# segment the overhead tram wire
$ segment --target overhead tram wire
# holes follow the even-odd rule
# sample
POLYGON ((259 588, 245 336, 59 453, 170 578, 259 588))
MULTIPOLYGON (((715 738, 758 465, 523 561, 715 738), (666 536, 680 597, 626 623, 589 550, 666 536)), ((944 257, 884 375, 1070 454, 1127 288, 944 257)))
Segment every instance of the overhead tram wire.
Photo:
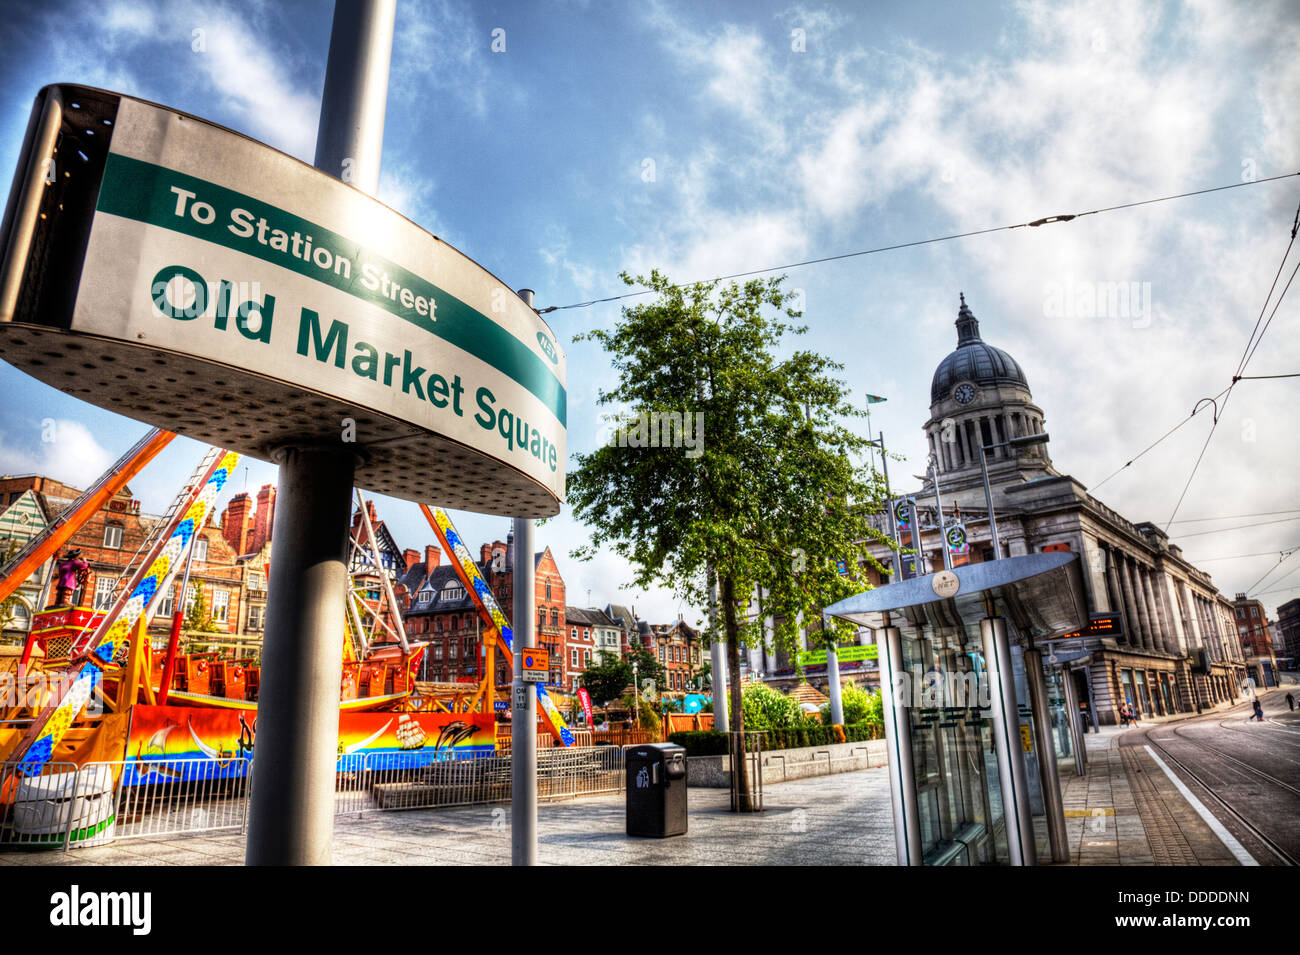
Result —
MULTIPOLYGON (((1271 556, 1280 552, 1275 551, 1259 552, 1242 555, 1231 555, 1219 557, 1199 558, 1194 559, 1187 558, 1188 562, 1197 565, 1202 563, 1233 559, 1239 559, 1254 558, 1262 556, 1271 556)), ((1300 543, 1285 549, 1288 551, 1300 548, 1300 543)))
MULTIPOLYGON (((1215 402, 1215 412, 1210 430, 1193 466, 1191 472, 1165 527, 1166 534, 1189 490, 1231 396, 1232 390, 1237 384, 1267 331, 1295 277, 1300 268, 1299 260, 1274 304, 1267 321, 1260 328, 1260 323, 1264 316, 1295 242, 1300 226, 1300 206, 1298 206, 1288 244, 1278 268, 1240 361, 1227 390, 1223 395, 1223 404, 1220 408, 1215 402)), ((1196 406, 1205 403, 1204 398, 1196 406)))
POLYGON ((1174 539, 1183 540, 1188 538, 1229 532, 1249 528, 1298 521, 1300 517, 1293 517, 1267 521, 1238 525, 1222 528, 1185 534, 1171 535, 1174 539))
MULTIPOLYGON (((1049 224, 1069 222, 1078 218, 1152 204, 1197 196, 1300 176, 1299 171, 1290 173, 1183 193, 1113 205, 1078 213, 1046 216, 1026 222, 986 228, 827 256, 786 264, 738 272, 671 286, 676 289, 788 270, 852 258, 1029 227, 1038 227, 1049 224)), ((636 291, 565 305, 551 306, 536 311, 540 315, 555 311, 581 308, 650 294, 651 289, 636 291)))
MULTIPOLYGON (((1283 257, 1278 270, 1270 287, 1269 293, 1253 328, 1237 370, 1228 386, 1217 394, 1208 399, 1203 399, 1196 404, 1190 414, 1150 445, 1145 448, 1119 468, 1090 488, 1094 493, 1102 486, 1134 463, 1187 423, 1208 403, 1217 408, 1215 426, 1222 409, 1218 409, 1217 402, 1219 398, 1229 394, 1236 383, 1241 380, 1260 379, 1278 377, 1292 377, 1291 375, 1267 376, 1244 376, 1242 373, 1253 354, 1252 342, 1257 348, 1258 340, 1255 333, 1259 328, 1264 313, 1267 309, 1278 280, 1283 270, 1300 226, 1300 207, 1298 207, 1286 252, 1283 257)), ((1174 521, 1178 507, 1176 507, 1170 520, 1166 522, 1166 533, 1174 521)), ((1274 307, 1274 315, 1281 302, 1281 295, 1274 307)), ((1179 507, 1183 498, 1180 495, 1179 507)), ((1287 284, 1288 289, 1290 284, 1290 279, 1287 284)), ((1183 496, 1187 491, 1185 486, 1183 496)), ((1262 338, 1262 331, 1258 337, 1262 338)), ((1191 477, 1187 485, 1190 486, 1191 477)), ((1282 294, 1285 295, 1285 287, 1282 294)))
POLYGON ((1276 516, 1284 514, 1300 514, 1300 508, 1296 508, 1270 512, 1261 512, 1237 515, 1229 515, 1205 518, 1183 519, 1177 520, 1171 523, 1184 523, 1205 522, 1225 520, 1247 519, 1258 517, 1276 516))
MULTIPOLYGON (((1295 555, 1298 551, 1294 549, 1292 550, 1283 552, 1278 561, 1262 576, 1246 589, 1247 594, 1251 592, 1270 576, 1284 563, 1291 557, 1295 555)), ((1278 581, 1295 572, 1295 568, 1278 581)))

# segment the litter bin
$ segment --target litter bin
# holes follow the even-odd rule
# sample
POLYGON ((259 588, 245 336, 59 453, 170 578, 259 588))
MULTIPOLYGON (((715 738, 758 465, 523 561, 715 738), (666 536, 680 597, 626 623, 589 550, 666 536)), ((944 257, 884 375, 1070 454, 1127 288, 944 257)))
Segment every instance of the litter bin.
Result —
POLYGON ((626 775, 626 830, 628 836, 664 837, 685 834, 687 830, 687 762, 684 747, 670 743, 651 743, 628 747, 625 753, 626 775))

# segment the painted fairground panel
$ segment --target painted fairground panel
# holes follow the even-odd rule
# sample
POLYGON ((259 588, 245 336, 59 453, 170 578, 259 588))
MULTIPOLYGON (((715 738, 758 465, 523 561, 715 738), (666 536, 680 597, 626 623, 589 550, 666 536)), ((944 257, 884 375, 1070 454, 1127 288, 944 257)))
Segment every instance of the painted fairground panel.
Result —
MULTIPOLYGON (((124 785, 137 785, 169 778, 180 780, 222 778, 241 775, 255 752, 257 711, 142 705, 133 706, 126 753, 128 769, 124 776, 124 785)), ((495 744, 494 715, 488 714, 340 712, 339 756, 369 757, 372 768, 388 770, 419 767, 431 762, 493 753, 495 744)))

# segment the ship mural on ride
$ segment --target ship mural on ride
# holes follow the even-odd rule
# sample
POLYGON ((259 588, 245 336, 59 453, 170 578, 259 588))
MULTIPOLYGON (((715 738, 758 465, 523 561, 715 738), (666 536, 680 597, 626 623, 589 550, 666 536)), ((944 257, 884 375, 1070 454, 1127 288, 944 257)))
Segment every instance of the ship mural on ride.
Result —
MULTIPOLYGON (((165 779, 232 778, 244 775, 251 760, 255 763, 257 711, 139 704, 133 707, 126 745, 127 769, 123 777, 126 785, 153 783, 165 779)), ((493 753, 495 744, 494 722, 491 714, 372 712, 340 712, 338 750, 340 771, 356 771, 366 768, 379 771, 415 768, 435 762, 493 753)))

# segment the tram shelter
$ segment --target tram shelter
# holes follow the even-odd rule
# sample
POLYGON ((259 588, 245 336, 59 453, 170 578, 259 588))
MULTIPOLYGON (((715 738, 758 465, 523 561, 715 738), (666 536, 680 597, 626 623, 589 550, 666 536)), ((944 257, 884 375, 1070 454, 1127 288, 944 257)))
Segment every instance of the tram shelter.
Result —
POLYGON ((1062 636, 1078 632, 1089 620, 1077 553, 1056 552, 1027 555, 968 565, 886 585, 833 604, 825 612, 871 630, 878 648, 898 863, 902 865, 1031 865, 1069 860, 1059 776, 1062 770, 1084 773, 1079 707, 1072 682, 1055 662, 1062 636))

